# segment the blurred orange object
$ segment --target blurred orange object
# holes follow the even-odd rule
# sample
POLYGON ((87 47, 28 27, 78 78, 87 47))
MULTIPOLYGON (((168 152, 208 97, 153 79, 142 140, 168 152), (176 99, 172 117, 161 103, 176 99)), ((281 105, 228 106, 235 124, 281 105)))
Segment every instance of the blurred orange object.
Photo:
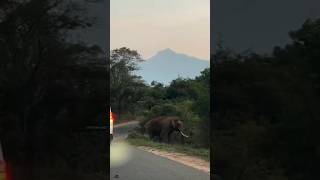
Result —
POLYGON ((6 163, 5 164, 5 178, 6 176, 5 180, 12 180, 12 170, 11 166, 8 162, 6 163))
POLYGON ((1 140, 0 143, 0 180, 12 180, 12 170, 11 165, 7 162, 5 160, 3 156, 2 146, 1 145, 1 140))

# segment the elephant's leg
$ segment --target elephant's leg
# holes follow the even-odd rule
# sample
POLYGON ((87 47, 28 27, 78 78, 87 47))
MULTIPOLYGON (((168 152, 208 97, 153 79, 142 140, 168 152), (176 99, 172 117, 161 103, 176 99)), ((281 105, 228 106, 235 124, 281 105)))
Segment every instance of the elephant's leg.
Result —
POLYGON ((149 137, 152 141, 154 138, 153 134, 150 134, 149 137))
POLYGON ((159 136, 158 135, 154 135, 153 140, 154 142, 158 142, 159 140, 159 136))
POLYGON ((151 132, 149 136, 151 140, 156 142, 158 139, 158 134, 154 132, 151 132))
POLYGON ((169 131, 168 136, 168 144, 170 144, 170 141, 171 135, 173 132, 174 131, 169 131))
POLYGON ((159 143, 162 143, 163 142, 163 138, 161 134, 158 136, 159 143))
POLYGON ((180 136, 181 144, 185 144, 185 139, 182 135, 180 136))
POLYGON ((156 135, 156 133, 151 131, 149 133, 149 138, 153 141, 155 141, 156 135))
POLYGON ((152 132, 152 140, 156 142, 158 139, 159 133, 155 132, 152 132))
POLYGON ((156 139, 156 137, 153 133, 152 136, 150 139, 153 141, 157 140, 156 139))
POLYGON ((157 141, 155 142, 161 142, 161 138, 159 134, 158 137, 157 135, 155 140, 157 141))
POLYGON ((162 130, 160 135, 161 141, 169 143, 169 134, 167 130, 162 130))

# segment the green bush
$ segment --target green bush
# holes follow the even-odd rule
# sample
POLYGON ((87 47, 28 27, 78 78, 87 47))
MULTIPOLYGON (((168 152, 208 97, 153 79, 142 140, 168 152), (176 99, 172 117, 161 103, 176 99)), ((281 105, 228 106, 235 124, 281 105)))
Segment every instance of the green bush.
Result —
POLYGON ((179 114, 179 116, 184 123, 184 132, 189 135, 189 138, 186 139, 186 143, 194 146, 198 146, 200 144, 198 139, 199 127, 199 123, 201 123, 201 119, 200 118, 193 110, 194 105, 193 101, 187 100, 185 101, 183 101, 176 104, 177 110, 179 114))
MULTIPOLYGON (((195 147, 209 147, 209 127, 207 126, 209 118, 205 119, 200 117, 195 111, 195 106, 197 105, 193 102, 195 101, 187 100, 177 102, 173 103, 166 103, 152 107, 150 111, 145 111, 143 117, 140 122, 141 131, 144 132, 144 126, 146 122, 153 118, 160 116, 176 116, 180 117, 184 124, 184 132, 189 135, 189 138, 185 139, 185 143, 191 145, 195 147)), ((179 136, 178 133, 174 133, 172 139, 180 139, 175 136, 179 136)))
POLYGON ((144 114, 144 118, 142 118, 140 122, 140 126, 143 128, 146 123, 147 122, 151 119, 160 116, 174 116, 178 115, 178 113, 175 105, 171 103, 163 103, 165 104, 157 105, 153 106, 150 111, 145 111, 144 114))
POLYGON ((133 132, 129 134, 127 138, 130 139, 142 139, 147 140, 148 138, 141 134, 137 132, 133 132))

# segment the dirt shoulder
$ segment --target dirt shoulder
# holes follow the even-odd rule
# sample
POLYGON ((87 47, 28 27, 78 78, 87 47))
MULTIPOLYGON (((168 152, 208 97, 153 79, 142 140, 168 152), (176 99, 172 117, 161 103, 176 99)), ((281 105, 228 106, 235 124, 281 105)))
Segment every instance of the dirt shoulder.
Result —
POLYGON ((185 154, 190 156, 199 158, 206 161, 210 161, 210 150, 205 148, 201 148, 197 147, 197 148, 191 146, 178 144, 173 144, 159 143, 151 141, 148 138, 139 136, 140 137, 132 137, 132 133, 131 135, 130 133, 126 140, 127 141, 131 144, 135 146, 141 146, 150 147, 154 149, 161 150, 169 152, 175 152, 185 154))
POLYGON ((196 157, 187 155, 182 153, 174 152, 170 152, 153 148, 145 146, 137 146, 138 148, 143 150, 154 154, 160 156, 164 157, 169 159, 183 164, 194 168, 205 172, 210 173, 210 162, 204 160, 196 157))
POLYGON ((127 138, 126 141, 142 150, 152 153, 156 155, 164 157, 169 159, 200 170, 205 172, 210 173, 210 151, 209 149, 201 148, 195 148, 187 145, 171 144, 159 143, 151 141, 146 137, 140 134, 135 133, 131 133, 127 138))

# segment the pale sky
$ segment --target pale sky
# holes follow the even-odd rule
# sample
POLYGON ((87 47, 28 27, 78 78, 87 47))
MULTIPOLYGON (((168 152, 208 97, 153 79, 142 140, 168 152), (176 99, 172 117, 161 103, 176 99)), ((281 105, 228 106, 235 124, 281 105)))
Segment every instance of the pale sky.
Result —
POLYGON ((127 47, 138 51, 145 59, 150 57, 157 53, 157 52, 166 48, 170 48, 177 52, 182 53, 202 59, 209 60, 210 52, 210 0, 111 0, 110 5, 111 14, 110 15, 110 36, 111 40, 110 45, 111 49, 123 47, 127 47))
POLYGON ((218 39, 223 41, 223 45, 233 49, 239 52, 249 49, 259 53, 271 53, 274 46, 283 46, 288 43, 290 43, 290 39, 288 33, 290 31, 299 29, 307 18, 320 18, 320 0, 216 0, 212 2, 213 7, 211 11, 213 17, 212 22, 214 26, 212 30, 212 36, 211 36, 213 47, 215 46, 218 39))

